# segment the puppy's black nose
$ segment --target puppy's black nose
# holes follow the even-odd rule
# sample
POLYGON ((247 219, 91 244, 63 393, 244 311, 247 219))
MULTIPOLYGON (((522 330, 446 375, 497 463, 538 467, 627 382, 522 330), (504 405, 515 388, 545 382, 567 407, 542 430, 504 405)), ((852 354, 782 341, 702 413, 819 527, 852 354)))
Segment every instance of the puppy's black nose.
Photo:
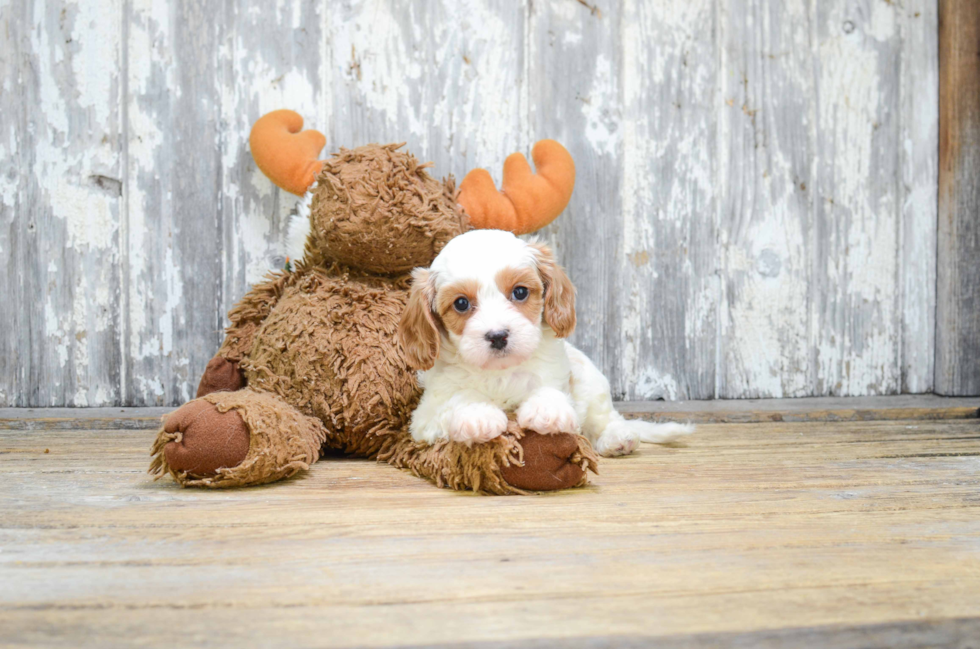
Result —
POLYGON ((507 339, 509 334, 509 330, 502 330, 498 331, 491 331, 485 334, 485 339, 489 342, 492 349, 497 350, 503 350, 507 345, 507 339))

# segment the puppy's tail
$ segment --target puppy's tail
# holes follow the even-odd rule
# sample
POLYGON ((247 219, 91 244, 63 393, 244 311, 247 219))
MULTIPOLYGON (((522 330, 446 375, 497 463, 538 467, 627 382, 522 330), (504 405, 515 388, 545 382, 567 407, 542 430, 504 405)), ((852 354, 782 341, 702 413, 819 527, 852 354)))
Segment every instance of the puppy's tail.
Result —
POLYGON ((642 420, 625 420, 629 428, 639 436, 642 442, 648 443, 661 444, 669 443, 691 434, 695 431, 695 426, 689 423, 683 424, 674 422, 660 423, 654 423, 642 420))

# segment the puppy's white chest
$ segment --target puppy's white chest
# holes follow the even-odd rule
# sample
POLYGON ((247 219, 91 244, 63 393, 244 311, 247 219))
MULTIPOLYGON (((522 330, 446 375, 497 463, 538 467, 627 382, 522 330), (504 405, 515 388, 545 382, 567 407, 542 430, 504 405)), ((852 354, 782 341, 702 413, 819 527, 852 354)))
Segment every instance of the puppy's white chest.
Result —
POLYGON ((520 405, 532 391, 542 386, 543 382, 540 376, 534 372, 517 370, 509 373, 509 376, 495 377, 489 381, 486 386, 489 397, 503 409, 513 409, 520 405))

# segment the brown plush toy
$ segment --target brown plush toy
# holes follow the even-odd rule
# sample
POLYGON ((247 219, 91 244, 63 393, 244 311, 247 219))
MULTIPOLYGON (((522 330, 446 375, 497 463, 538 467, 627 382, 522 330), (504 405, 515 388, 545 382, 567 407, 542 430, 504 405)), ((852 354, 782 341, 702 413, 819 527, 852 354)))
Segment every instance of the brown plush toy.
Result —
POLYGON ((226 340, 208 365, 194 399, 166 417, 152 449, 150 472, 158 477, 168 473, 183 486, 227 487, 270 483, 306 469, 326 451, 379 459, 450 488, 502 494, 563 489, 586 484, 586 470, 595 470, 597 458, 587 440, 575 435, 543 435, 520 429, 513 421, 505 436, 471 447, 448 441, 430 446, 412 441, 407 424, 421 392, 396 340, 397 325, 408 300, 411 269, 427 265, 451 238, 473 227, 508 229, 520 233, 532 232, 554 219, 566 206, 574 183, 574 165, 567 151, 554 141, 539 141, 532 154, 538 171, 533 175, 524 157, 516 153, 506 160, 502 193, 497 191, 485 170, 473 172, 462 182, 458 198, 452 177, 439 183, 425 171, 426 167, 396 145, 373 145, 342 151, 326 161, 315 160, 326 139, 316 131, 302 131, 302 118, 292 111, 276 111, 261 118, 252 129, 251 148, 258 165, 276 184, 296 194, 307 193, 310 224, 304 255, 291 272, 272 273, 230 310, 226 340))

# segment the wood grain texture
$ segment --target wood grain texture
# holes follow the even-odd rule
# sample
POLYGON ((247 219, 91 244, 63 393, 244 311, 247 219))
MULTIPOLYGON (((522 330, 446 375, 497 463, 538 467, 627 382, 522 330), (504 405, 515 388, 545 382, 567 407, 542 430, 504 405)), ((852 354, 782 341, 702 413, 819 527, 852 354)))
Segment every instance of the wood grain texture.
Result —
MULTIPOLYGON (((623 226, 616 246, 607 251, 607 273, 598 287, 593 278, 583 278, 589 288, 610 297, 615 308, 607 325, 606 345, 616 362, 599 365, 608 371, 616 398, 645 399, 711 398, 717 396, 718 310, 718 96, 714 90, 719 82, 717 27, 723 17, 713 2, 680 0, 661 3, 630 2, 623 16, 623 162, 619 171, 623 226)), ((590 243, 579 238, 579 254, 588 254, 590 243)))
MULTIPOLYGON (((793 646, 819 646, 837 649, 865 649, 870 646, 895 648, 944 647, 951 649, 973 649, 974 640, 980 633, 980 621, 967 618, 921 623, 889 623, 852 628, 842 627, 794 628, 760 632, 732 633, 712 633, 656 638, 656 646, 660 649, 684 648, 689 649, 728 647, 743 649, 766 649, 793 646)), ((625 649, 650 647, 651 638, 640 636, 607 635, 572 639, 562 638, 561 645, 570 649, 594 649, 613 646, 625 649)), ((513 642, 492 642, 452 643, 454 647, 470 649, 486 649, 515 646, 513 642)), ((529 649, 554 646, 554 641, 547 639, 520 641, 516 646, 529 649)))
POLYGON ((938 3, 933 0, 917 0, 903 3, 897 17, 902 39, 901 55, 900 122, 901 178, 898 187, 901 227, 898 289, 901 305, 902 338, 901 361, 902 391, 910 394, 933 390, 936 349, 936 252, 938 208, 938 130, 939 126, 938 3))
POLYGON ((120 1, 99 3, 52 2, 46 3, 11 2, 0 5, 0 30, 3 34, 0 74, 0 253, 3 272, 0 315, 0 403, 8 405, 94 405, 119 402, 122 367, 119 260, 121 254, 120 229, 124 216, 121 194, 123 128, 120 102, 123 68, 120 1))
MULTIPOLYGON (((717 397, 807 396, 826 392, 813 384, 810 306, 812 281, 814 182, 817 147, 815 140, 816 82, 812 71, 816 56, 811 45, 812 13, 806 1, 736 0, 722 3, 720 33, 721 134, 718 188, 722 195, 718 219, 720 243, 719 372, 717 397)), ((836 287, 831 287, 832 300, 840 294, 836 287)))
POLYGON ((591 488, 528 498, 481 497, 439 490, 403 472, 367 461, 324 460, 301 478, 265 487, 219 492, 184 490, 169 482, 150 482, 143 472, 152 431, 0 431, 0 643, 60 646, 281 644, 285 637, 295 646, 372 646, 491 643, 603 646, 665 639, 667 646, 869 646, 963 645, 980 621, 980 502, 980 422, 966 420, 938 422, 759 423, 702 426, 685 447, 643 447, 637 456, 605 461, 591 488))
POLYGON ((940 18, 940 98, 939 231, 938 235, 935 386, 938 393, 952 395, 980 395, 980 41, 980 6, 967 0, 941 0, 939 4, 940 18))
POLYGON ((523 147, 520 106, 524 81, 524 3, 502 0, 440 1, 420 3, 395 3, 382 0, 357 0, 343 3, 324 3, 327 18, 325 86, 330 88, 329 111, 324 127, 330 150, 373 143, 406 142, 408 150, 421 159, 433 162, 432 174, 438 179, 453 173, 460 179, 472 167, 486 167, 499 182, 503 161, 508 154, 523 147))
POLYGON ((817 4, 811 33, 817 49, 815 99, 816 152, 819 157, 813 185, 816 194, 813 227, 812 283, 815 288, 810 306, 811 332, 811 376, 820 393, 835 395, 898 393, 901 389, 901 327, 898 289, 900 204, 896 179, 900 171, 900 66, 902 46, 898 24, 898 13, 905 10, 889 3, 840 0, 817 4))
POLYGON ((146 0, 126 4, 127 91, 126 95, 127 165, 123 188, 127 211, 123 252, 125 321, 123 341, 123 403, 161 405, 190 400, 203 367, 221 341, 222 270, 220 188, 223 171, 221 152, 221 96, 217 73, 217 56, 225 26, 221 2, 177 1, 163 4, 146 0))
POLYGON ((512 151, 528 152, 535 139, 552 136, 566 143, 579 164, 578 185, 566 214, 544 232, 579 287, 579 328, 574 339, 609 375, 616 398, 633 400, 887 394, 931 391, 934 376, 978 377, 969 363, 976 297, 952 298, 952 287, 980 285, 960 272, 978 237, 947 226, 940 250, 957 251, 939 279, 948 300, 935 301, 938 98, 937 6, 928 0, 885 2, 862 0, 674 0, 609 2, 472 0, 401 3, 389 1, 118 0, 96 5, 70 0, 45 5, 13 0, 0 6, 0 21, 10 44, 0 55, 0 253, 6 277, 0 296, 13 307, 0 310, 0 406, 177 405, 192 395, 205 364, 218 346, 227 310, 266 270, 282 266, 282 231, 295 202, 260 175, 247 149, 248 128, 265 111, 290 106, 327 135, 327 152, 371 142, 403 141, 441 177, 485 166, 498 181, 503 160, 512 151), (934 366, 936 336, 946 345, 941 366, 934 366), (959 319, 937 330, 935 314, 950 319, 959 319))

